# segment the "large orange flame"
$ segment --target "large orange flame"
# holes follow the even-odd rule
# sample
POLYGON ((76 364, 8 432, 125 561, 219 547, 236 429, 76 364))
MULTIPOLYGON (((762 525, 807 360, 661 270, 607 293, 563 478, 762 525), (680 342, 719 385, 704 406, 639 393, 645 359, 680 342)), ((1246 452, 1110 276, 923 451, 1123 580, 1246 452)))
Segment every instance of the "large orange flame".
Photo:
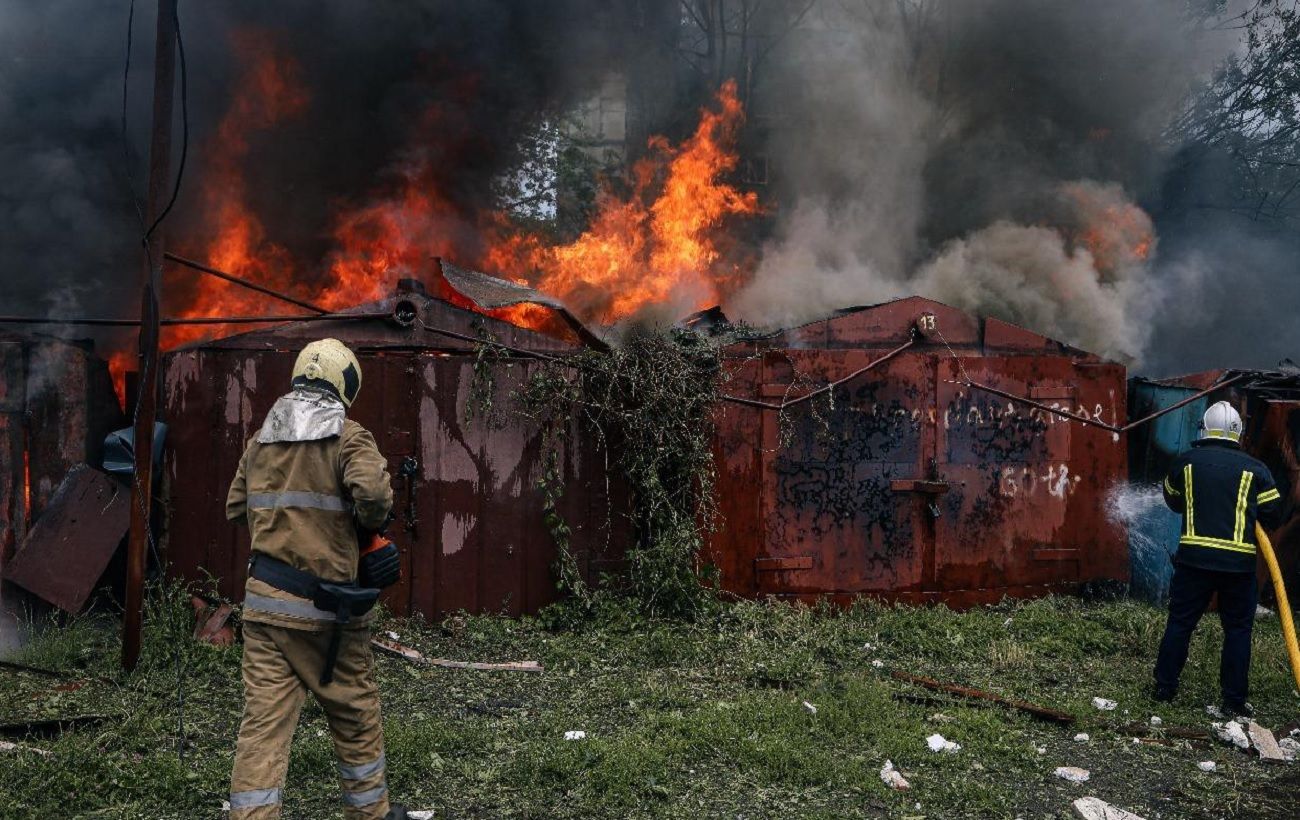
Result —
POLYGON ((564 299, 587 317, 611 324, 651 305, 670 304, 678 313, 716 305, 732 273, 720 261, 721 226, 728 217, 757 214, 760 209, 755 193, 744 193, 720 180, 737 166, 735 139, 744 116, 734 82, 728 82, 718 91, 715 110, 704 110, 695 133, 676 149, 658 136, 650 141, 650 153, 633 166, 633 196, 622 201, 606 193, 590 228, 570 244, 547 246, 535 237, 511 237, 492 248, 487 257, 487 268, 534 274, 540 290, 564 299))
MULTIPOLYGON (((723 85, 692 136, 676 147, 658 136, 650 141, 647 155, 632 167, 629 196, 604 193, 588 230, 567 245, 515 228, 507 213, 489 211, 468 215, 457 210, 439 190, 422 151, 413 153, 399 170, 395 190, 337 216, 333 229, 335 248, 326 261, 326 272, 305 280, 303 266, 269 236, 251 206, 245 169, 250 135, 267 131, 302 112, 309 102, 297 64, 267 31, 247 29, 235 32, 232 45, 244 69, 229 107, 212 138, 200 147, 205 161, 201 200, 210 233, 202 244, 177 243, 179 253, 196 256, 211 266, 283 292, 297 294, 328 309, 341 309, 388 296, 398 277, 427 274, 433 256, 441 256, 525 282, 566 301, 585 319, 611 323, 662 303, 679 313, 716 304, 740 272, 726 244, 725 221, 759 213, 757 195, 740 191, 722 179, 737 167, 736 138, 744 117, 734 82, 723 85)), ((282 314, 283 308, 257 293, 205 276, 182 281, 176 273, 169 289, 167 314, 191 317, 282 314), (177 293, 186 303, 177 309, 177 293)), ((549 310, 531 304, 486 312, 524 326, 554 331, 558 325, 549 310)), ((166 348, 248 326, 172 326, 163 333, 166 348)), ((440 113, 430 109, 416 121, 415 133, 425 139, 438 138, 440 113)), ((120 392, 129 357, 121 354, 109 362, 120 392)))
MULTIPOLYGON (((230 105, 211 139, 203 146, 205 179, 202 191, 203 210, 214 231, 198 255, 211 267, 284 291, 295 291, 295 264, 288 252, 267 238, 263 225, 248 205, 248 184, 244 171, 251 134, 267 130, 305 110, 309 98, 300 81, 297 62, 283 53, 269 33, 259 29, 241 29, 232 33, 232 46, 244 68, 230 105)), ((186 317, 234 316, 283 313, 283 307, 254 292, 207 276, 198 276, 191 289, 189 305, 173 314, 186 317)), ((164 344, 169 347, 228 331, 229 327, 200 326, 171 326, 164 331, 164 344)), ((195 252, 182 243, 182 251, 195 252)))

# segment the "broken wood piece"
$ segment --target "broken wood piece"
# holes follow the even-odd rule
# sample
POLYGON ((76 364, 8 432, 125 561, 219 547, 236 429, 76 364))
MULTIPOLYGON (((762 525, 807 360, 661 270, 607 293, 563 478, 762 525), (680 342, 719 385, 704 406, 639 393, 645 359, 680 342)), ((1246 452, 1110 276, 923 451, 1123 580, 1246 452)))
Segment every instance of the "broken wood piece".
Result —
POLYGON ((1252 720, 1247 727, 1247 732, 1252 745, 1260 755, 1261 760, 1272 762, 1287 762, 1287 758, 1271 731, 1252 720))
POLYGON ((1072 806, 1076 815, 1083 820, 1145 820, 1138 815, 1113 806, 1095 797, 1084 797, 1074 801, 1072 806))
POLYGON ((0 752, 15 752, 24 751, 34 753, 44 757, 51 757, 53 753, 46 750, 30 746, 4 741, 0 741, 0 752))
POLYGON ((890 673, 894 679, 915 684, 936 691, 946 692, 968 698, 987 701, 1028 713, 1042 720, 1063 725, 1071 725, 1076 721, 1074 716, 1058 711, 1021 701, 1011 699, 979 690, 941 682, 931 679, 894 670, 890 673))
POLYGON ((63 732, 87 726, 92 726, 113 719, 109 716, 101 715, 81 715, 65 718, 53 718, 11 722, 0 725, 0 736, 15 737, 24 737, 29 735, 54 736, 63 732))
POLYGON ((1153 726, 1143 723, 1128 723, 1116 728, 1117 732, 1137 737, 1146 737, 1152 735, 1175 738, 1208 744, 1211 740, 1211 735, 1207 730, 1189 727, 1171 726, 1153 726))
POLYGON ((6 669, 14 671, 35 674, 49 677, 60 678, 67 677, 64 673, 44 668, 8 661, 0 660, 0 669, 6 669))
POLYGON ((196 624, 193 636, 193 640, 217 646, 228 646, 234 644, 234 629, 226 624, 233 612, 233 607, 227 602, 212 602, 198 596, 192 596, 191 603, 195 612, 196 624))
POLYGON ((544 671, 544 667, 535 661, 525 661, 501 663, 469 662, 427 657, 412 647, 384 638, 374 637, 371 642, 372 646, 387 653, 404 659, 416 664, 459 669, 466 669, 480 671, 501 671, 539 673, 544 671))

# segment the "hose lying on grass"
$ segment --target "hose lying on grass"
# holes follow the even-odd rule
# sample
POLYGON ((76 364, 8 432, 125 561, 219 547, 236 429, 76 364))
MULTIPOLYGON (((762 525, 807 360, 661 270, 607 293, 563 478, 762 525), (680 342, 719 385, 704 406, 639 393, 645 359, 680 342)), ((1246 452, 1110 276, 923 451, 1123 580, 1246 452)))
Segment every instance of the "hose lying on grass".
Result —
POLYGON ((1297 644, 1297 637, 1291 611, 1286 592, 1281 571, 1270 540, 1263 527, 1256 523, 1256 532, 1258 544, 1268 566, 1277 598, 1278 612, 1282 627, 1289 660, 1297 688, 1300 689, 1300 648, 1297 644))

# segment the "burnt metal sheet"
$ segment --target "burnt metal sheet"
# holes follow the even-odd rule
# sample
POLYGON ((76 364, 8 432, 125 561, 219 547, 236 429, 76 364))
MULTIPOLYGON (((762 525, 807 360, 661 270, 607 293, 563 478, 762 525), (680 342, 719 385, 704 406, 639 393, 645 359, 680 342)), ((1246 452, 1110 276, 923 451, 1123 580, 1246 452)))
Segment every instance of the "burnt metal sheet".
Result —
POLYGON ((69 613, 79 612, 120 544, 129 526, 129 490, 86 464, 78 464, 70 471, 31 530, 23 544, 5 570, 5 578, 69 613))
POLYGON ((0 332, 0 569, 25 537, 32 521, 38 516, 69 469, 78 462, 97 463, 104 435, 123 420, 105 362, 94 355, 88 343, 76 343, 37 334, 17 334, 0 332))
POLYGON ((1125 421, 1125 368, 1005 323, 976 318, 926 299, 911 298, 851 311, 727 350, 731 393, 763 400, 780 400, 798 375, 814 383, 834 381, 906 339, 920 315, 933 315, 938 329, 898 357, 836 389, 831 407, 787 409, 784 431, 777 413, 727 406, 719 411, 716 450, 719 461, 718 497, 726 521, 711 538, 710 556, 721 570, 724 587, 739 594, 847 601, 862 593, 909 601, 941 601, 958 606, 1073 589, 1090 580, 1128 578, 1125 537, 1106 517, 1105 494, 1125 477, 1127 456, 1121 437, 964 389, 967 377, 1115 424, 1125 421))

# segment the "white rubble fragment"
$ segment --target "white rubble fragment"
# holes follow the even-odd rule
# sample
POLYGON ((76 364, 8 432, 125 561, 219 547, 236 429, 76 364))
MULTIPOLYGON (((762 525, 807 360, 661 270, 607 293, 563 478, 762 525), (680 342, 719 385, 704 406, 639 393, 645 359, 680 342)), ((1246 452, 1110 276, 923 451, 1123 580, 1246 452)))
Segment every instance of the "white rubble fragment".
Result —
POLYGON ((1255 614, 1257 618, 1262 617, 1269 617, 1275 614, 1272 610, 1261 605, 1257 605, 1256 613, 1255 614))
POLYGON ((434 820, 435 816, 435 810, 420 810, 418 811, 410 811, 407 815, 410 820, 434 820))
POLYGON ((1250 747, 1250 741, 1241 724, 1235 721, 1228 721, 1224 723, 1215 722, 1211 724, 1214 734, 1223 741, 1234 745, 1240 749, 1245 750, 1250 747))
POLYGON ((1086 733, 1077 733, 1073 738, 1074 741, 1080 743, 1085 743, 1090 740, 1090 736, 1086 733))
POLYGON ((1092 700, 1092 705, 1097 709, 1103 711, 1112 711, 1116 709, 1118 705, 1116 701, 1100 697, 1094 697, 1092 700))
POLYGON ((1039 746, 1035 748, 1038 755, 1045 755, 1047 752, 1047 748, 1044 746, 1039 746))
POLYGON ((806 700, 801 703, 805 710, 811 714, 817 714, 818 710, 816 706, 806 700))
POLYGON ((1197 764, 1198 769, 1206 773, 1217 771, 1217 763, 1214 761, 1202 761, 1197 764))
POLYGON ((875 645, 869 642, 863 643, 862 650, 865 651, 871 651, 875 649, 875 645))
POLYGON ((1278 745, 1287 761, 1294 761, 1300 758, 1300 742, 1291 737, 1286 737, 1278 741, 1278 745))
POLYGON ((1073 782, 1078 783, 1087 782, 1090 778, 1090 771, 1076 767, 1064 766, 1062 767, 1057 767, 1054 772, 1055 776, 1073 782))
POLYGON ((229 813, 231 810, 231 806, 229 800, 222 800, 221 811, 224 813, 229 813))
POLYGON ((880 776, 885 785, 895 790, 903 791, 911 789, 910 784, 894 766, 891 760, 886 760, 884 765, 880 771, 880 776))
POLYGON ((43 757, 51 757, 53 753, 47 750, 25 745, 0 740, 0 752, 29 752, 37 754, 43 757))
POLYGON ((1161 726, 1163 721, 1159 716, 1154 715, 1150 717, 1150 725, 1157 727, 1161 726))
POLYGON ((387 638, 394 641, 398 641, 400 638, 399 634, 393 631, 386 631, 385 634, 387 638))
POLYGON ((1095 797, 1086 797, 1073 801, 1072 806, 1076 815, 1083 820, 1144 820, 1140 816, 1111 805, 1095 797))
POLYGON ((569 731, 566 731, 564 735, 564 740, 569 741, 573 741, 585 739, 587 735, 586 731, 578 730, 573 730, 569 731))
POLYGON ((884 664, 882 660, 876 659, 871 661, 871 666, 874 668, 883 668, 884 664))
POLYGON ((936 733, 926 738, 926 743, 931 752, 955 753, 961 749, 960 744, 947 740, 940 734, 936 733))
POLYGON ((1212 717, 1221 719, 1225 717, 1221 709, 1216 705, 1211 704, 1206 706, 1205 709, 1206 714, 1212 717))

